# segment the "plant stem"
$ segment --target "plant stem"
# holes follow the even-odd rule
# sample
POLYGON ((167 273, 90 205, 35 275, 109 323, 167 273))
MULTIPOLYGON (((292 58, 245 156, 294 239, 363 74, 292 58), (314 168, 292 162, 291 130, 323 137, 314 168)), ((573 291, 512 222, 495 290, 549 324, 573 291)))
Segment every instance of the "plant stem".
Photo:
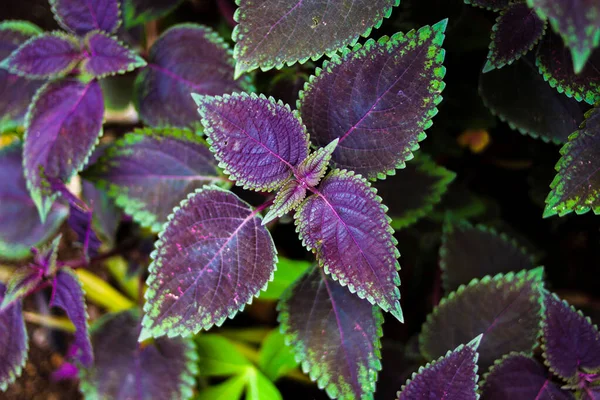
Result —
POLYGON ((112 312, 117 312, 129 309, 135 307, 135 303, 124 296, 101 278, 89 271, 84 269, 77 269, 75 271, 78 277, 81 282, 87 298, 91 301, 107 309, 112 312))
POLYGON ((38 314, 33 312, 23 311, 23 314, 25 321, 46 327, 60 330, 71 333, 75 332, 75 327, 71 321, 68 318, 45 315, 38 314))

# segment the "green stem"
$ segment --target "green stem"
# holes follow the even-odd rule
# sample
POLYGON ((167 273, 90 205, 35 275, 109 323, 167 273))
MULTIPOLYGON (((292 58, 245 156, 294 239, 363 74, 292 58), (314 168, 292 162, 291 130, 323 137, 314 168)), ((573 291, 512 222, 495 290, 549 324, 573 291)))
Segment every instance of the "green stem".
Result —
POLYGON ((23 314, 25 321, 39 325, 54 329, 65 331, 71 333, 75 332, 76 328, 73 324, 68 318, 37 314, 32 312, 24 311, 23 314))
POLYGON ((87 298, 98 305, 102 306, 112 312, 117 312, 126 310, 135 307, 135 303, 125 297, 101 278, 89 271, 84 269, 76 269, 75 271, 83 286, 87 298))

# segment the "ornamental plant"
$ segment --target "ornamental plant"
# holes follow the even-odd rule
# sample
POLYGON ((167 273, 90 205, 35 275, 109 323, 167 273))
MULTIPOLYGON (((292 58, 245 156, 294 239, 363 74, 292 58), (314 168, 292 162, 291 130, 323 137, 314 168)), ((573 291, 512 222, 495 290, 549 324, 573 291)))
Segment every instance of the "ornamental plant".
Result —
POLYGON ((600 211, 596 104, 600 74, 595 66, 600 38, 600 5, 592 2, 471 0, 445 5, 439 19, 436 0, 426 12, 421 2, 392 0, 353 1, 205 2, 142 0, 52 0, 43 6, 62 30, 45 31, 28 21, 0 21, 0 259, 0 388, 10 398, 27 397, 29 348, 32 366, 40 346, 29 332, 39 324, 56 361, 45 382, 65 381, 88 399, 283 399, 302 398, 361 399, 600 399, 600 331, 578 308, 597 310, 596 289, 585 274, 576 296, 561 288, 560 271, 577 267, 577 259, 558 266, 553 243, 566 238, 587 263, 597 252, 597 221, 591 217, 543 218, 600 211), (517 203, 530 210, 521 222, 511 199, 522 188, 518 177, 502 178, 497 170, 527 169, 530 198, 517 203), (538 236, 522 234, 500 221, 500 214, 549 242, 537 252, 538 236), (560 156, 549 190, 539 185, 552 170, 543 166, 555 153, 560 156), (466 34, 475 21, 488 21, 488 30, 466 34), (446 84, 446 64, 458 65, 464 57, 465 69, 457 68, 446 84), (533 160, 503 159, 502 147, 533 160), (408 254, 408 272, 400 271, 400 250, 408 254), (477 181, 481 174, 494 182, 491 188, 477 181), (540 141, 511 134, 511 128, 540 141), (383 320, 393 334, 383 336, 383 320), (508 195, 497 193, 505 180, 508 195), (428 155, 419 149, 432 141, 428 155), (565 144, 558 154, 551 144, 565 144))

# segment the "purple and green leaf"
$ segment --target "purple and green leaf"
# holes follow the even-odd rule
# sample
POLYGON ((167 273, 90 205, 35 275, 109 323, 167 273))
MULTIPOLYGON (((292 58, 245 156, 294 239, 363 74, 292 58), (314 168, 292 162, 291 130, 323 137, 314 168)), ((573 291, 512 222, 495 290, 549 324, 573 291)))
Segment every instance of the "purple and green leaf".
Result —
POLYGON ((147 282, 145 313, 140 340, 151 337, 168 336, 188 336, 215 325, 220 326, 228 317, 232 318, 272 280, 277 260, 275 247, 269 231, 262 225, 258 215, 259 209, 255 210, 232 193, 216 187, 209 187, 190 194, 170 216, 157 242, 147 282))
POLYGON ((534 267, 533 257, 515 240, 504 234, 500 234, 493 229, 482 225, 473 226, 466 221, 455 221, 449 220, 445 223, 439 255, 439 261, 442 274, 442 283, 445 293, 449 293, 458 289, 460 285, 467 284, 473 279, 480 279, 488 275, 494 276, 500 273, 516 272, 530 269, 534 267))
POLYGON ((44 271, 36 265, 30 264, 18 268, 14 270, 6 286, 6 290, 4 294, 2 303, 0 303, 0 311, 5 309, 22 300, 26 296, 35 290, 40 284, 44 278, 44 271))
POLYGON ((465 345, 460 345, 453 351, 448 351, 446 355, 420 368, 407 382, 402 388, 398 395, 398 400, 415 400, 448 399, 475 400, 479 399, 477 382, 478 378, 477 372, 478 368, 477 364, 478 356, 477 350, 482 338, 481 334, 465 345))
POLYGON ((36 248, 32 248, 32 252, 34 256, 34 264, 41 269, 42 273, 46 276, 54 276, 58 268, 57 260, 59 247, 62 239, 62 234, 59 234, 46 246, 40 250, 36 248))
POLYGON ((291 346, 297 361, 301 362, 302 368, 331 398, 348 399, 361 399, 372 398, 378 373, 381 368, 380 337, 381 339, 383 318, 380 309, 357 297, 325 274, 319 266, 314 266, 285 292, 278 306, 281 329, 285 336, 286 343, 291 346))
POLYGON ((315 253, 320 266, 343 286, 347 286, 350 291, 391 313, 399 320, 403 322, 399 289, 400 279, 397 271, 400 267, 397 259, 399 255, 389 217, 385 214, 386 210, 376 192, 364 178, 349 171, 334 170, 325 177, 314 194, 307 198, 296 212, 295 217, 298 232, 305 246, 315 253))
POLYGON ((190 96, 191 92, 211 96, 246 90, 251 92, 252 86, 248 78, 233 80, 234 64, 231 51, 223 39, 208 27, 194 24, 180 24, 165 31, 151 47, 147 65, 139 74, 135 82, 134 92, 135 104, 141 119, 149 126, 198 127, 199 120, 194 101, 190 96))
POLYGON ((546 399, 551 400, 569 400, 574 399, 573 395, 568 391, 560 389, 560 385, 552 381, 552 374, 541 364, 533 358, 524 354, 512 353, 496 361, 489 371, 484 377, 481 387, 482 398, 486 400, 503 400, 507 399, 516 400, 546 399))
POLYGON ((19 259, 28 257, 30 253, 30 248, 39 246, 49 240, 59 228, 67 216, 69 210, 64 206, 57 203, 52 206, 45 222, 41 224, 36 206, 29 194, 23 172, 22 155, 22 147, 19 142, 0 149, 0 204, 0 259, 19 259))
POLYGON ((49 0, 55 18, 60 25, 65 29, 79 36, 83 36, 89 32, 95 30, 99 30, 104 31, 110 34, 116 32, 121 23, 119 5, 119 0, 49 0))
POLYGON ((432 126, 432 119, 442 98, 440 94, 445 86, 442 80, 446 71, 442 64, 446 52, 442 48, 447 19, 432 26, 426 26, 406 34, 398 33, 390 38, 385 36, 377 41, 370 39, 363 46, 357 45, 351 50, 346 48, 340 56, 335 55, 320 68, 306 85, 298 101, 298 108, 315 146, 324 146, 339 137, 339 142, 332 156, 333 164, 337 167, 352 170, 370 179, 381 178, 393 174, 397 168, 404 168, 405 162, 413 158, 413 152, 419 148, 418 142, 426 138, 425 130, 432 126))
POLYGON ((299 164, 296 172, 296 176, 299 181, 310 187, 314 187, 317 186, 325 174, 330 161, 339 141, 337 138, 326 146, 318 149, 312 153, 304 160, 299 164))
POLYGON ((476 7, 482 8, 493 11, 500 11, 504 9, 509 6, 510 0, 464 0, 465 4, 469 4, 476 7))
POLYGON ((82 371, 81 390, 85 398, 92 399, 139 400, 188 399, 192 398, 197 370, 197 357, 192 340, 161 338, 147 344, 140 344, 137 340, 140 327, 140 319, 136 309, 116 314, 107 314, 92 327, 91 336, 95 363, 90 369, 82 371))
POLYGON ((116 39, 100 31, 93 31, 86 35, 83 41, 86 47, 87 51, 86 57, 81 66, 82 72, 94 78, 101 78, 112 75, 121 74, 132 71, 137 68, 146 66, 146 61, 130 49, 116 39))
POLYGON ((92 220, 94 229, 105 242, 110 246, 114 245, 115 238, 119 224, 122 218, 122 212, 115 204, 105 191, 97 188, 90 181, 82 180, 82 197, 86 203, 92 208, 92 220))
POLYGON ((449 185, 454 179, 456 174, 437 164, 426 154, 420 152, 416 157, 394 176, 378 181, 373 184, 382 198, 385 205, 389 208, 388 213, 392 220, 391 225, 396 230, 402 229, 414 223, 431 212, 434 206, 440 202, 449 185))
MULTIPOLYGON (((20 375, 27 359, 28 345, 28 339, 25 324, 23 319, 21 302, 18 302, 5 309, 0 309, 0 392, 5 391, 10 384, 20 375)), ((3 302, 6 290, 4 284, 0 283, 0 302, 3 302)))
POLYGON ((297 111, 291 111, 289 106, 260 94, 235 93, 231 95, 210 97, 194 94, 194 99, 198 105, 207 140, 220 165, 236 184, 247 189, 263 191, 272 191, 282 186, 294 173, 297 167, 308 155, 309 137, 297 111))
POLYGON ((488 59, 483 69, 483 73, 511 64, 533 49, 543 36, 546 29, 546 24, 545 20, 539 18, 535 11, 522 2, 514 2, 500 12, 500 14, 492 28, 491 41, 489 47, 488 59))
POLYGON ((258 6, 248 0, 237 0, 238 7, 233 18, 239 23, 234 29, 232 37, 235 43, 234 56, 236 63, 236 77, 260 67, 264 71, 274 68, 281 69, 285 64, 291 65, 297 62, 304 63, 310 59, 317 60, 325 54, 332 57, 337 50, 347 46, 353 46, 361 35, 367 37, 373 28, 379 28, 384 19, 391 15, 392 8, 399 5, 400 0, 352 0, 348 2, 305 0, 307 1, 286 0, 258 6))
POLYGON ((591 210, 596 214, 600 214, 600 159, 598 155, 600 151, 600 111, 595 108, 586 113, 586 118, 580 129, 569 136, 569 140, 560 150, 561 157, 555 167, 558 173, 550 185, 551 190, 546 199, 546 205, 543 216, 549 217, 557 214, 563 216, 574 211, 577 214, 583 214, 591 210))
POLYGON ((296 179, 291 179, 281 187, 277 192, 273 204, 269 209, 262 222, 264 226, 273 220, 282 216, 297 208, 306 197, 306 187, 301 185, 296 179))
POLYGON ((38 209, 42 221, 44 221, 56 196, 52 191, 47 178, 54 178, 66 181, 83 167, 101 135, 104 110, 102 92, 97 81, 83 83, 73 79, 66 79, 48 83, 39 90, 27 113, 23 155, 27 186, 38 209))
POLYGON ((83 56, 79 41, 75 37, 60 31, 57 31, 38 35, 32 37, 12 52, 10 56, 4 59, 0 64, 0 68, 6 69, 13 74, 32 79, 42 79, 57 78, 65 76, 74 69, 79 62, 83 59, 83 56))
POLYGON ((123 0, 122 4, 124 24, 127 29, 135 26, 140 25, 165 16, 175 9, 184 0, 123 0))
POLYGON ((543 268, 539 267, 533 270, 516 273, 499 274, 493 277, 487 276, 480 280, 474 279, 467 286, 463 285, 446 297, 440 303, 427 318, 419 337, 420 351, 427 360, 443 355, 450 349, 454 348, 480 334, 484 334, 479 351, 479 366, 483 369, 488 368, 496 360, 512 351, 530 353, 537 345, 540 334, 543 309, 541 289, 542 285, 543 268))
POLYGON ((227 179, 220 175, 216 161, 202 138, 190 131, 172 128, 147 128, 129 133, 109 146, 97 162, 84 172, 84 177, 93 182, 115 200, 116 204, 143 226, 151 228, 155 232, 159 232, 174 208, 191 192, 208 184, 214 183, 227 186, 227 179))

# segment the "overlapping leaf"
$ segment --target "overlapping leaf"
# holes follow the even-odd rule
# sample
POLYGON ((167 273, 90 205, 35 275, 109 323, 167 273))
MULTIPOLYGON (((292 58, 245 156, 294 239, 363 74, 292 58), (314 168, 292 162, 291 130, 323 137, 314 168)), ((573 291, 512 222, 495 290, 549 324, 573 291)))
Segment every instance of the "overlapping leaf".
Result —
POLYGON ((261 223, 256 211, 232 193, 215 187, 211 187, 193 192, 170 217, 161 234, 154 253, 147 285, 145 310, 141 339, 149 337, 170 336, 187 336, 215 325, 220 326, 227 317, 232 317, 248 303, 273 277, 276 261, 276 251, 270 234, 261 223))
POLYGON ((21 300, 35 289, 36 289, 43 279, 43 271, 36 266, 32 265, 26 265, 15 270, 11 275, 10 279, 7 284, 2 303, 0 303, 0 309, 4 309, 21 300))
POLYGON ((194 103, 190 96, 192 92, 205 95, 219 95, 244 90, 252 90, 248 79, 233 80, 234 67, 231 52, 221 37, 207 27, 191 24, 175 25, 163 33, 150 49, 147 67, 142 70, 136 79, 134 91, 136 107, 142 120, 148 125, 157 126, 193 127, 198 125, 199 121, 194 103))
POLYGON ((399 320, 403 320, 398 287, 400 280, 398 273, 399 265, 397 259, 399 255, 387 215, 375 190, 361 177, 347 171, 333 170, 320 184, 317 194, 313 194, 305 200, 295 214, 297 230, 306 247, 315 253, 320 264, 328 274, 352 292, 391 313, 399 320))
POLYGON ((478 7, 483 8, 494 11, 499 11, 509 6, 510 0, 464 0, 465 3, 478 7))
POLYGON ((177 7, 184 0, 123 0, 122 4, 125 27, 130 28, 157 19, 166 15, 177 7))
POLYGON ((89 169, 85 171, 84 176, 97 184, 100 189, 106 191, 111 198, 130 215, 143 226, 149 227, 156 232, 160 231, 172 211, 189 193, 210 183, 227 184, 227 180, 218 173, 217 163, 203 140, 191 131, 167 128, 162 129, 149 128, 129 133, 109 146, 102 157, 89 169))
POLYGON ((18 259, 27 257, 30 253, 30 248, 38 246, 49 240, 58 229, 67 216, 68 209, 61 204, 54 204, 48 214, 45 222, 41 224, 36 207, 28 192, 23 172, 22 155, 22 145, 18 143, 0 149, 0 200, 0 259, 18 259))
POLYGON ((600 152, 600 112, 595 108, 586 113, 586 118, 580 129, 569 136, 569 141, 559 150, 562 156, 555 167, 558 172, 550 186, 551 190, 546 199, 546 206, 544 212, 544 217, 549 217, 557 214, 563 216, 573 211, 579 215, 593 210, 595 214, 600 214, 600 160, 598 156, 600 152))
POLYGON ((487 72, 495 68, 500 68, 515 61, 531 50, 539 41, 542 37, 546 29, 546 22, 538 17, 535 11, 522 2, 514 2, 501 11, 492 30, 491 40, 489 48, 488 59, 484 67, 483 72, 487 72))
POLYGON ((235 93, 231 95, 211 97, 194 95, 211 149, 225 171, 239 185, 249 189, 264 191, 270 191, 278 188, 293 175, 297 167, 308 155, 308 137, 306 130, 296 112, 292 112, 288 106, 262 95, 235 93))
MULTIPOLYGON (((28 342, 27 333, 23 319, 21 302, 18 302, 7 308, 0 310, 0 392, 5 390, 21 373, 26 361, 28 348, 28 342)), ((4 298, 6 287, 0 282, 0 303, 4 298)))
POLYGON ((406 34, 398 33, 390 38, 384 37, 378 41, 370 40, 363 46, 357 46, 351 50, 345 49, 341 56, 333 56, 308 82, 297 104, 314 144, 322 147, 339 137, 339 142, 332 158, 334 165, 355 171, 371 179, 394 173, 395 169, 405 167, 405 162, 413 158, 412 152, 419 148, 418 143, 426 137, 424 131, 432 125, 432 118, 437 112, 437 106, 442 98, 440 94, 444 87, 442 80, 446 71, 442 64, 445 52, 442 47, 447 19, 432 26, 426 26, 406 34))
POLYGON ((306 188, 299 183, 295 179, 291 179, 279 189, 275 197, 273 205, 270 207, 269 211, 265 216, 262 222, 263 226, 273 220, 282 216, 297 208, 305 198, 306 194, 306 188))
POLYGON ((440 200, 455 177, 455 173, 450 171, 443 167, 438 165, 427 155, 421 152, 414 160, 407 164, 405 168, 397 172, 396 176, 388 177, 384 180, 378 181, 373 184, 382 198, 384 203, 389 209, 388 213, 392 220, 392 228, 397 229, 402 229, 412 224, 429 213, 440 200))
POLYGON ((101 30, 110 33, 115 33, 121 22, 120 17, 119 2, 116 0, 49 0, 55 17, 57 21, 63 28, 80 36, 82 36, 93 30, 101 30))
POLYGON ((141 57, 114 38, 102 32, 96 31, 90 33, 84 38, 84 42, 89 53, 83 63, 81 67, 84 72, 96 78, 100 78, 112 75, 124 73, 146 65, 146 61, 141 57))
POLYGON ((400 0, 354 0, 343 3, 332 1, 323 2, 314 0, 297 1, 289 0, 266 4, 259 6, 248 0, 237 0, 238 8, 233 18, 239 23, 235 28, 232 37, 236 43, 234 55, 236 62, 236 76, 260 67, 263 70, 282 67, 286 64, 291 65, 298 61, 302 63, 311 58, 316 60, 325 54, 332 55, 335 51, 349 45, 353 47, 360 35, 368 36, 372 28, 380 26, 384 17, 389 17, 393 7, 399 4, 400 0))
POLYGON ((574 132, 583 120, 583 110, 576 100, 556 92, 546 83, 529 57, 524 57, 510 66, 497 70, 481 74, 479 80, 479 92, 487 108, 502 120, 508 123, 511 128, 535 138, 539 138, 547 142, 562 143, 566 142, 569 135, 574 132))
POLYGON ((504 234, 497 233, 494 229, 481 225, 473 226, 465 221, 449 221, 445 223, 439 255, 443 286, 446 294, 456 290, 460 285, 469 283, 472 279, 502 273, 514 272, 534 268, 533 257, 515 240, 504 234))
POLYGON ((122 218, 122 213, 105 191, 97 188, 90 181, 82 180, 82 196, 84 200, 92 209, 92 213, 94 230, 99 234, 102 239, 106 241, 109 245, 113 245, 116 233, 120 222, 122 218))
POLYGON ((468 286, 462 286, 455 292, 444 298, 428 317, 419 337, 420 349, 425 359, 432 359, 445 354, 448 350, 480 334, 484 333, 479 350, 479 368, 486 368, 493 364, 495 360, 512 351, 530 352, 537 346, 543 310, 541 295, 543 269, 541 267, 530 271, 522 271, 518 273, 499 274, 492 278, 488 276, 480 280, 473 279, 468 286))
POLYGON ((568 391, 560 389, 559 385, 552 381, 552 375, 547 371, 545 367, 533 358, 523 354, 514 353, 504 357, 496 362, 484 378, 484 382, 481 386, 482 398, 486 400, 502 400, 506 399, 517 400, 545 399, 560 400, 565 400, 574 399, 573 395, 568 391))
POLYGON ((382 329, 383 318, 379 309, 354 295, 324 274, 317 265, 303 276, 284 294, 278 307, 281 329, 286 337, 286 341, 292 348, 297 360, 301 362, 302 368, 319 387, 326 390, 330 397, 348 400, 372 398, 378 373, 381 368, 380 340, 382 329))
POLYGON ((449 352, 444 356, 424 367, 420 367, 418 372, 413 374, 399 393, 398 400, 410 400, 449 399, 476 400, 480 397, 477 393, 478 368, 477 363, 478 356, 477 349, 481 341, 481 334, 467 344, 458 346, 455 350, 449 352))
POLYGON ((335 139, 325 147, 319 148, 311 154, 304 160, 300 163, 297 169, 296 174, 298 180, 311 187, 316 187, 325 174, 333 153, 334 152, 339 140, 335 139))
POLYGON ((286 289, 292 285, 311 265, 311 263, 307 261, 295 260, 279 257, 273 281, 269 283, 268 287, 265 291, 260 293, 260 300, 278 300, 286 289))
POLYGON ((145 345, 139 344, 136 339, 139 332, 139 318, 137 311, 132 310, 116 314, 109 314, 96 323, 91 332, 95 363, 93 367, 82 372, 81 390, 86 399, 113 399, 118 400, 133 399, 138 400, 191 399, 197 371, 197 358, 192 341, 187 340, 161 338, 145 345))

